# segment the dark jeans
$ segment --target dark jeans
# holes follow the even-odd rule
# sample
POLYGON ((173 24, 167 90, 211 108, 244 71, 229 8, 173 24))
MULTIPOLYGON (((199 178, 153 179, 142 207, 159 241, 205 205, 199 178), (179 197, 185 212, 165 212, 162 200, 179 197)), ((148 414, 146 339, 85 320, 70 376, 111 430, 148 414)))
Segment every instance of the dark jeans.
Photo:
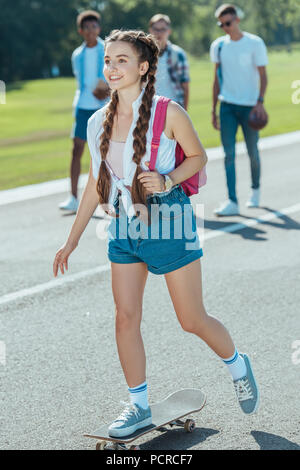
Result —
POLYGON ((236 135, 238 128, 241 124, 250 161, 252 185, 252 189, 258 189, 260 186, 260 175, 261 169, 258 145, 259 133, 251 128, 248 124, 248 119, 252 106, 244 106, 221 102, 220 113, 221 138, 225 154, 225 167, 229 199, 237 203, 236 190, 235 154, 236 135))

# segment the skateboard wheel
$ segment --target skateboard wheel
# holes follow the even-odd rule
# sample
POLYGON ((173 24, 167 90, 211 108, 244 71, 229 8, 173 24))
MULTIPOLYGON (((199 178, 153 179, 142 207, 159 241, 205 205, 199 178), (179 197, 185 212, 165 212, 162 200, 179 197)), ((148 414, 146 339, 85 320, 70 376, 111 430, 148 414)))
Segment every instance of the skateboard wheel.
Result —
POLYGON ((131 445, 129 449, 130 450, 140 450, 140 446, 138 445, 131 445))
POLYGON ((196 425, 195 421, 191 419, 187 419, 185 422, 184 427, 185 431, 191 433, 195 429, 196 425))
POLYGON ((96 448, 97 452, 99 450, 104 450, 106 447, 107 443, 104 441, 98 441, 96 444, 96 448))

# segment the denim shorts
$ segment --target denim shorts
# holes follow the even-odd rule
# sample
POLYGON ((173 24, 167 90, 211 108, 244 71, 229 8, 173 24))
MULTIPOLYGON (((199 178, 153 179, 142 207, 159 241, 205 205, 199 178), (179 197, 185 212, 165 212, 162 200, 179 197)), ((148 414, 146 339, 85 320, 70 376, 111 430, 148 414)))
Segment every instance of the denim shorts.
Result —
POLYGON ((125 264, 142 262, 146 263, 149 271, 155 274, 165 274, 178 269, 202 257, 203 253, 198 236, 195 215, 189 198, 184 192, 180 185, 176 185, 169 193, 156 193, 147 196, 147 205, 151 219, 151 224, 146 223, 137 214, 129 218, 124 209, 119 195, 114 203, 115 210, 119 217, 113 217, 108 227, 108 257, 111 262, 125 264))

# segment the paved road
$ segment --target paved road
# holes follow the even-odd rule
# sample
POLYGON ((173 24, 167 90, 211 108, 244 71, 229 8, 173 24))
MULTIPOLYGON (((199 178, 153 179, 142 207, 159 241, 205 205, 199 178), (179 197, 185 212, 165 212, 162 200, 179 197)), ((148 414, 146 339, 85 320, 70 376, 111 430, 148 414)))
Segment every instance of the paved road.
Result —
MULTIPOLYGON (((205 204, 205 229, 204 256, 202 260, 204 298, 207 311, 222 320, 230 331, 239 349, 248 353, 252 360, 261 391, 261 405, 258 415, 251 417, 243 416, 237 404, 230 377, 225 367, 209 348, 196 337, 182 331, 176 319, 163 276, 149 275, 144 297, 144 315, 142 327, 146 350, 150 401, 156 401, 182 387, 200 387, 207 395, 207 406, 196 418, 198 427, 190 436, 180 429, 163 434, 155 433, 140 440, 144 449, 300 449, 300 354, 292 346, 300 337, 300 169, 299 145, 292 144, 280 149, 264 151, 262 155, 262 208, 249 210, 244 207, 250 185, 248 157, 242 154, 237 161, 238 187, 242 216, 218 220, 211 211, 224 199, 225 189, 223 160, 211 161, 208 170, 208 184, 192 202, 205 204), (249 224, 242 227, 232 225, 236 223, 249 224)), ((108 422, 123 408, 119 400, 127 400, 127 389, 118 360, 114 337, 113 306, 110 269, 94 273, 91 269, 107 264, 106 242, 96 238, 97 219, 91 219, 77 249, 70 257, 68 275, 85 272, 81 278, 53 287, 52 264, 55 253, 65 240, 74 218, 60 214, 56 206, 66 195, 60 194, 0 207, 1 230, 0 234, 1 272, 0 295, 0 376, 1 382, 0 449, 94 449, 94 441, 82 437, 83 432, 93 430, 99 423, 108 422), (40 292, 35 293, 34 286, 39 286, 40 292), (15 293, 9 300, 7 293, 15 293)))

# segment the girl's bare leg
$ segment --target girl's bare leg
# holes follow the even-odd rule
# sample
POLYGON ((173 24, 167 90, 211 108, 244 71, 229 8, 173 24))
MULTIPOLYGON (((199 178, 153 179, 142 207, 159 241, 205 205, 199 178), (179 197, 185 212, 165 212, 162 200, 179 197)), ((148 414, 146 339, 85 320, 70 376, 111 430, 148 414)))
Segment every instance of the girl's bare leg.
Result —
POLYGON ((201 338, 216 354, 222 358, 229 358, 235 353, 235 346, 228 331, 221 322, 212 316, 208 315, 203 304, 202 291, 202 280, 200 259, 193 262, 175 271, 165 274, 166 283, 179 321, 182 327, 185 331, 193 333, 201 338))
POLYGON ((116 311, 116 339, 120 361, 128 386, 132 388, 137 386, 146 380, 146 360, 143 342, 141 334, 140 327, 142 316, 142 309, 143 295, 148 273, 147 265, 144 263, 120 264, 116 263, 111 263, 112 283, 112 287, 116 311))

